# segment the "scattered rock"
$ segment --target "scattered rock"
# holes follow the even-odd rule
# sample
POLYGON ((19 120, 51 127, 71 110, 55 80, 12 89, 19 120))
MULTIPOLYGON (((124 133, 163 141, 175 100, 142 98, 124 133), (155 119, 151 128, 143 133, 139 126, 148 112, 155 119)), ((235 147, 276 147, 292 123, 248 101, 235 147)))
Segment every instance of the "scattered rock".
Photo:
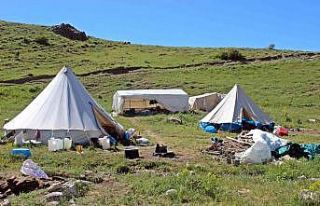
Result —
POLYGON ((69 24, 62 23, 62 24, 51 27, 52 31, 60 35, 72 40, 86 41, 88 38, 84 31, 82 32, 76 29, 76 28, 69 24))
POLYGON ((170 189, 168 190, 167 190, 165 194, 167 195, 165 196, 173 196, 177 194, 177 190, 175 189, 170 189))
POLYGON ((67 198, 78 197, 82 196, 88 191, 90 182, 81 180, 78 180, 74 181, 70 181, 63 184, 63 188, 64 194, 65 194, 67 198))
POLYGON ((300 175, 302 176, 297 177, 297 179, 304 180, 308 178, 304 175, 300 175))
POLYGON ((250 190, 245 188, 243 189, 241 189, 236 192, 240 195, 244 195, 250 192, 250 190))
POLYGON ((295 160, 295 158, 288 156, 290 155, 286 155, 278 159, 281 161, 284 161, 295 160))
POLYGON ((61 182, 56 182, 58 183, 53 183, 49 188, 48 186, 47 190, 49 193, 53 192, 57 192, 57 191, 61 192, 63 189, 63 183, 61 182))
POLYGON ((80 175, 80 179, 86 181, 92 182, 95 183, 99 183, 103 182, 103 180, 102 175, 97 174, 92 171, 88 170, 87 171, 86 169, 85 174, 80 175))
POLYGON ((308 119, 308 122, 312 123, 316 123, 318 121, 315 119, 308 119))
POLYGON ((320 181, 320 178, 310 178, 307 180, 314 181, 320 181))
POLYGON ((174 117, 170 117, 166 120, 169 122, 182 125, 183 123, 181 118, 174 117))
POLYGON ((305 190, 302 190, 299 196, 300 202, 301 200, 304 204, 309 205, 320 205, 320 192, 316 192, 304 189, 305 190))
POLYGON ((55 206, 60 205, 60 202, 58 201, 53 201, 49 202, 45 205, 48 206, 55 206))
POLYGON ((1 203, 0 201, 0 206, 11 206, 11 205, 8 199, 4 199, 1 203))
POLYGON ((69 202, 69 206, 77 206, 77 205, 74 200, 75 199, 71 199, 69 202))
POLYGON ((65 195, 61 192, 53 192, 51 193, 50 193, 44 196, 47 201, 47 202, 58 201, 62 200, 62 199, 64 196, 65 195))

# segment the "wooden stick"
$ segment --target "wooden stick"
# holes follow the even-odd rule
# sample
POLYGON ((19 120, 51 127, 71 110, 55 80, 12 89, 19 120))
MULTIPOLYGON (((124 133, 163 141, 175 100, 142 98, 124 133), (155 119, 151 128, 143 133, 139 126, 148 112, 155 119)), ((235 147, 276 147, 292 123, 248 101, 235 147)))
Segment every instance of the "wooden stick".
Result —
POLYGON ((226 139, 236 142, 242 144, 252 146, 252 144, 247 142, 245 142, 238 140, 235 139, 230 137, 226 137, 226 139))

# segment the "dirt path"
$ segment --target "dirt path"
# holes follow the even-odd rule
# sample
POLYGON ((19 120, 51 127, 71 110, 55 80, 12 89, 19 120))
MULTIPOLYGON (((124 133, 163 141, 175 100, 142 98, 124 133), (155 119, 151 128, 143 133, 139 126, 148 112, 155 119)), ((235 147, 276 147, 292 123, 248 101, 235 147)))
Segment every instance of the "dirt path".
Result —
MULTIPOLYGON (((281 54, 269 56, 260 57, 248 58, 242 61, 232 61, 218 60, 209 62, 205 62, 193 64, 183 64, 174 66, 166 67, 152 67, 138 66, 126 67, 106 68, 95 71, 84 73, 77 74, 77 76, 83 77, 93 75, 104 74, 115 75, 119 75, 129 73, 135 71, 143 71, 147 69, 164 70, 171 69, 188 68, 204 66, 215 66, 233 64, 247 64, 255 62, 265 62, 277 60, 292 59, 298 58, 301 59, 316 59, 320 58, 320 53, 308 52, 301 52, 299 53, 285 54, 281 54)), ((37 76, 29 76, 16 79, 4 80, 0 80, 0 84, 22 84, 35 81, 47 81, 53 78, 56 75, 39 75, 37 76)))
MULTIPOLYGON (((150 137, 156 142, 163 144, 163 143, 160 137, 155 133, 149 129, 144 127, 143 131, 141 131, 141 135, 143 136, 147 136, 150 137)), ((135 125, 140 125, 140 121, 139 118, 135 117, 129 117, 128 119, 132 125, 137 126, 135 125)))

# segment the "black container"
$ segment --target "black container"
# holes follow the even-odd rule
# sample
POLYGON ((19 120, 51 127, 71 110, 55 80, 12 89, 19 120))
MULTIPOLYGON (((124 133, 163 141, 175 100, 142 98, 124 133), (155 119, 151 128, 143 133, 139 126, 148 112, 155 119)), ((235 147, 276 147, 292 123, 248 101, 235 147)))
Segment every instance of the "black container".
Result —
POLYGON ((130 159, 140 158, 139 157, 139 152, 138 148, 125 148, 124 150, 125 154, 125 158, 130 159))

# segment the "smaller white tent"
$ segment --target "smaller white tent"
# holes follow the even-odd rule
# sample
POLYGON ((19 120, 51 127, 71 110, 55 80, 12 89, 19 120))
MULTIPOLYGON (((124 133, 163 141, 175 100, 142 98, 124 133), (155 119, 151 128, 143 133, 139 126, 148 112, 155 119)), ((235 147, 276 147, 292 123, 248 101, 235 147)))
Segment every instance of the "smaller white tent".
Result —
POLYGON ((73 142, 78 143, 87 142, 89 138, 98 137, 103 134, 109 134, 115 137, 122 138, 125 132, 122 126, 118 123, 106 112, 102 108, 91 96, 74 74, 70 68, 64 67, 40 94, 21 112, 9 122, 4 125, 4 130, 9 131, 13 130, 18 132, 24 130, 27 132, 27 136, 31 139, 36 131, 40 131, 41 141, 45 144, 50 137, 64 137, 68 136, 72 138, 73 142))
POLYGON ((246 117, 258 122, 262 124, 268 124, 273 123, 273 120, 267 115, 252 101, 250 97, 247 96, 240 86, 236 84, 231 90, 215 108, 203 118, 200 122, 207 123, 221 124, 228 123, 237 123, 235 122, 241 123, 243 118, 246 117))
POLYGON ((181 112, 188 111, 188 100, 189 98, 187 93, 180 89, 149 89, 147 90, 120 90, 115 93, 113 97, 113 103, 112 108, 114 112, 118 114, 122 114, 125 110, 132 109, 147 109, 155 106, 159 106, 171 112, 181 112))
POLYGON ((189 100, 189 109, 192 110, 202 110, 208 112, 212 110, 223 98, 225 95, 219 93, 213 92, 215 93, 207 93, 195 96, 190 97, 189 100))

